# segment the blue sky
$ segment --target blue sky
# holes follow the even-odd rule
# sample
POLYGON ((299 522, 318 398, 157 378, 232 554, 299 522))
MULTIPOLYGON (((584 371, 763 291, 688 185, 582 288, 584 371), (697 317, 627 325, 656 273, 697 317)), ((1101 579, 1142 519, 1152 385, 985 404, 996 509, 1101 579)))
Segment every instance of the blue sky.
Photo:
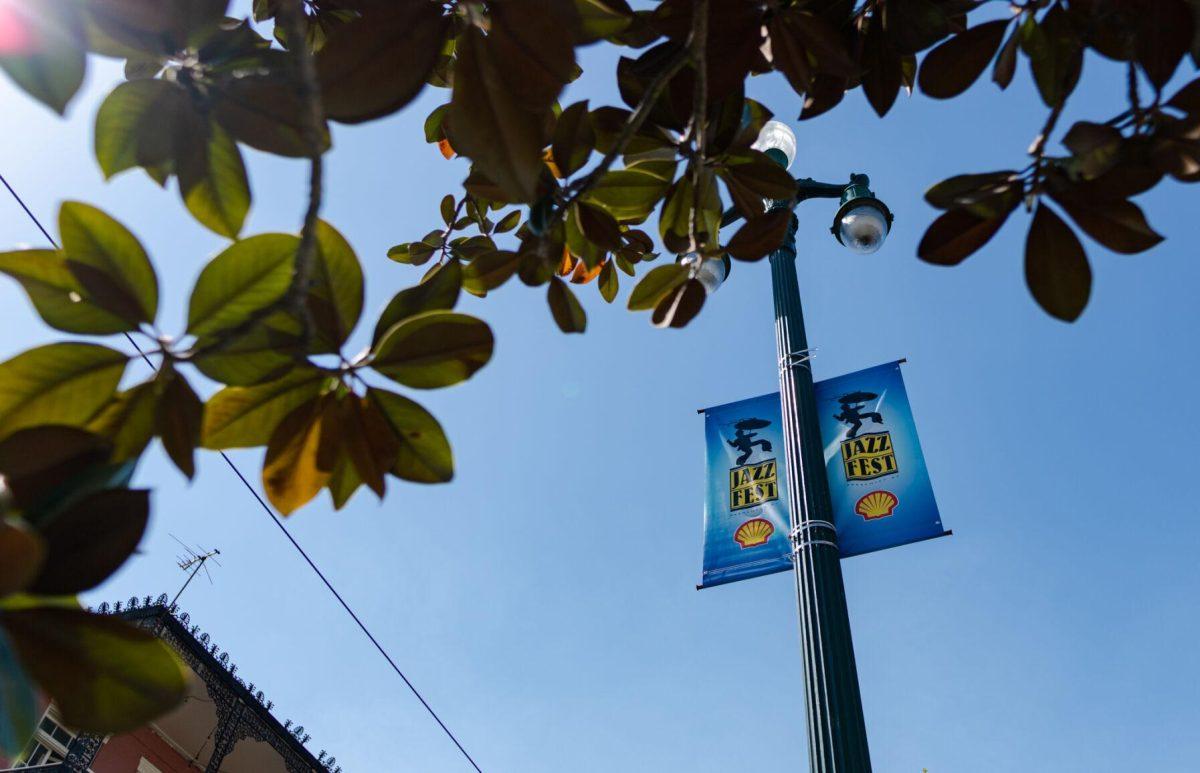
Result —
MULTIPOLYGON (((895 231, 876 256, 854 257, 829 238, 830 203, 810 202, 801 209, 799 272, 818 378, 900 358, 943 517, 956 536, 848 560, 844 567, 873 760, 878 771, 1188 771, 1200 755, 1197 542, 1200 538, 1191 437, 1200 414, 1195 402, 1199 219, 1193 190, 1167 183, 1139 200, 1167 242, 1145 255, 1119 256, 1087 243, 1095 272, 1093 301, 1078 324, 1063 325, 1038 310, 1024 287, 1021 259, 1027 216, 1020 212, 992 243, 957 269, 931 267, 915 259, 915 246, 934 213, 920 198, 927 185, 955 173, 1016 167, 1046 116, 1023 71, 1004 95, 986 80, 951 104, 913 96, 880 122, 857 92, 833 113, 798 127, 797 174, 835 181, 863 171, 896 214, 895 231)), ((498 338, 495 360, 466 385, 416 396, 442 420, 455 447, 459 476, 447 486, 394 485, 384 505, 365 492, 336 514, 325 496, 286 522, 487 772, 796 770, 805 766, 803 695, 792 582, 781 574, 698 593, 703 487, 703 427, 694 409, 776 390, 768 266, 739 264, 697 321, 682 331, 657 331, 640 315, 605 306, 591 285, 582 293, 590 324, 584 337, 559 334, 539 292, 516 283, 462 308, 489 321, 498 338)), ((223 551, 215 583, 193 583, 181 604, 275 703, 277 715, 299 721, 348 770, 463 771, 468 766, 215 455, 203 454, 197 481, 189 486, 154 446, 137 477, 155 490, 153 523, 139 554, 86 602, 175 591, 183 581, 171 535, 223 551)), ((181 331, 186 294, 201 267, 223 244, 138 171, 104 184, 90 152, 94 111, 119 70, 97 66, 64 122, 0 81, 4 134, 0 169, 51 228, 63 198, 95 202, 134 229, 155 259, 162 287, 164 327, 181 331)), ((386 249, 438 226, 437 203, 465 173, 422 142, 421 123, 446 92, 431 89, 400 114, 363 128, 335 127, 325 216, 351 239, 368 274, 368 315, 421 273, 386 259, 386 249)), ((255 202, 246 233, 295 229, 302 209, 304 167, 249 151, 255 202)), ((1077 117, 1104 118, 1122 110, 1121 70, 1091 58, 1061 126, 1077 117)), ((0 281, 0 357, 53 339, 14 282, 0 281)), ((586 74, 565 97, 616 105, 610 58, 589 50, 586 74)), ((0 196, 0 245, 41 244, 41 237, 12 201, 0 196)), ((777 76, 754 80, 751 94, 789 120, 800 102, 777 76)), ((257 483, 260 453, 233 455, 257 483)), ((355 336, 364 341, 375 320, 367 316, 355 336)))

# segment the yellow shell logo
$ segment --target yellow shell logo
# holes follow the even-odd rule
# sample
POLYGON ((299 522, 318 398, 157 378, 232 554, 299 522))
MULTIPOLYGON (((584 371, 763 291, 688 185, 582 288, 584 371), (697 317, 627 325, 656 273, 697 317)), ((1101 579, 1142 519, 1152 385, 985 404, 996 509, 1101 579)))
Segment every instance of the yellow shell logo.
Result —
POLYGON ((743 523, 736 531, 733 538, 743 549, 765 544, 774 531, 774 527, 769 521, 759 518, 754 518, 743 523))
POLYGON ((859 499, 855 506, 855 512, 868 520, 880 518, 892 515, 898 503, 897 497, 890 492, 881 490, 869 493, 859 499))

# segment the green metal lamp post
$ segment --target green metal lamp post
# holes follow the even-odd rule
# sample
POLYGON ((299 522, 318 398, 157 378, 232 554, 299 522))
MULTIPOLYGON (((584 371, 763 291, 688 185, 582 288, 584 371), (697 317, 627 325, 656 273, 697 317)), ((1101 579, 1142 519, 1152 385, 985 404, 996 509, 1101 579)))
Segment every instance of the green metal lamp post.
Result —
MULTIPOLYGON (((791 538, 805 676, 810 768, 813 773, 869 773, 871 765, 824 459, 811 368, 795 265, 797 219, 793 214, 784 244, 770 255, 789 501, 791 516, 791 538)), ((840 206, 831 229, 839 242, 862 255, 878 250, 890 229, 892 214, 870 191, 867 176, 854 174, 848 184, 819 183, 807 178, 798 180, 795 200, 773 203, 774 208, 793 207, 801 201, 816 198, 840 199, 840 206)), ((789 127, 772 120, 763 129, 755 146, 787 169, 795 156, 796 141, 789 127)))

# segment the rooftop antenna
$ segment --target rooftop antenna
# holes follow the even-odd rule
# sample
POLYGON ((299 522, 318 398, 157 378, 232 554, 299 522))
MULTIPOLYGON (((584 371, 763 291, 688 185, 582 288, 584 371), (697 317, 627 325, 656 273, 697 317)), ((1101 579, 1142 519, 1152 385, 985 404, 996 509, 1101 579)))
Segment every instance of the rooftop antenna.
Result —
POLYGON ((221 563, 214 558, 220 554, 220 550, 215 548, 211 551, 195 550, 188 546, 172 534, 172 538, 176 540, 186 551, 185 557, 177 557, 177 562, 180 569, 184 571, 191 569, 189 576, 170 604, 175 605, 179 598, 202 568, 212 584, 212 578, 206 566, 207 561, 213 560, 219 567, 221 563))

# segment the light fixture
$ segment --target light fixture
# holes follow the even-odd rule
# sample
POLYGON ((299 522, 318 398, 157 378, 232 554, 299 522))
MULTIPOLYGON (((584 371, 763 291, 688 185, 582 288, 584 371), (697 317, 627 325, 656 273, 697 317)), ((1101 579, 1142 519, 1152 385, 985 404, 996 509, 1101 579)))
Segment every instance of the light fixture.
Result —
POLYGON ((869 190, 869 180, 866 175, 855 174, 842 192, 841 205, 835 217, 831 230, 840 243, 859 254, 875 253, 882 245, 890 229, 893 217, 887 206, 869 190))
POLYGON ((797 147, 796 138, 792 130, 784 123, 774 120, 769 120, 763 126, 756 141, 751 147, 762 152, 771 157, 785 168, 790 168, 795 158, 797 147))
POLYGON ((707 294, 711 294, 717 290, 727 277, 730 269, 730 261, 727 255, 722 255, 718 257, 703 257, 698 253, 692 252, 678 257, 677 262, 693 271, 693 276, 701 283, 707 294))

